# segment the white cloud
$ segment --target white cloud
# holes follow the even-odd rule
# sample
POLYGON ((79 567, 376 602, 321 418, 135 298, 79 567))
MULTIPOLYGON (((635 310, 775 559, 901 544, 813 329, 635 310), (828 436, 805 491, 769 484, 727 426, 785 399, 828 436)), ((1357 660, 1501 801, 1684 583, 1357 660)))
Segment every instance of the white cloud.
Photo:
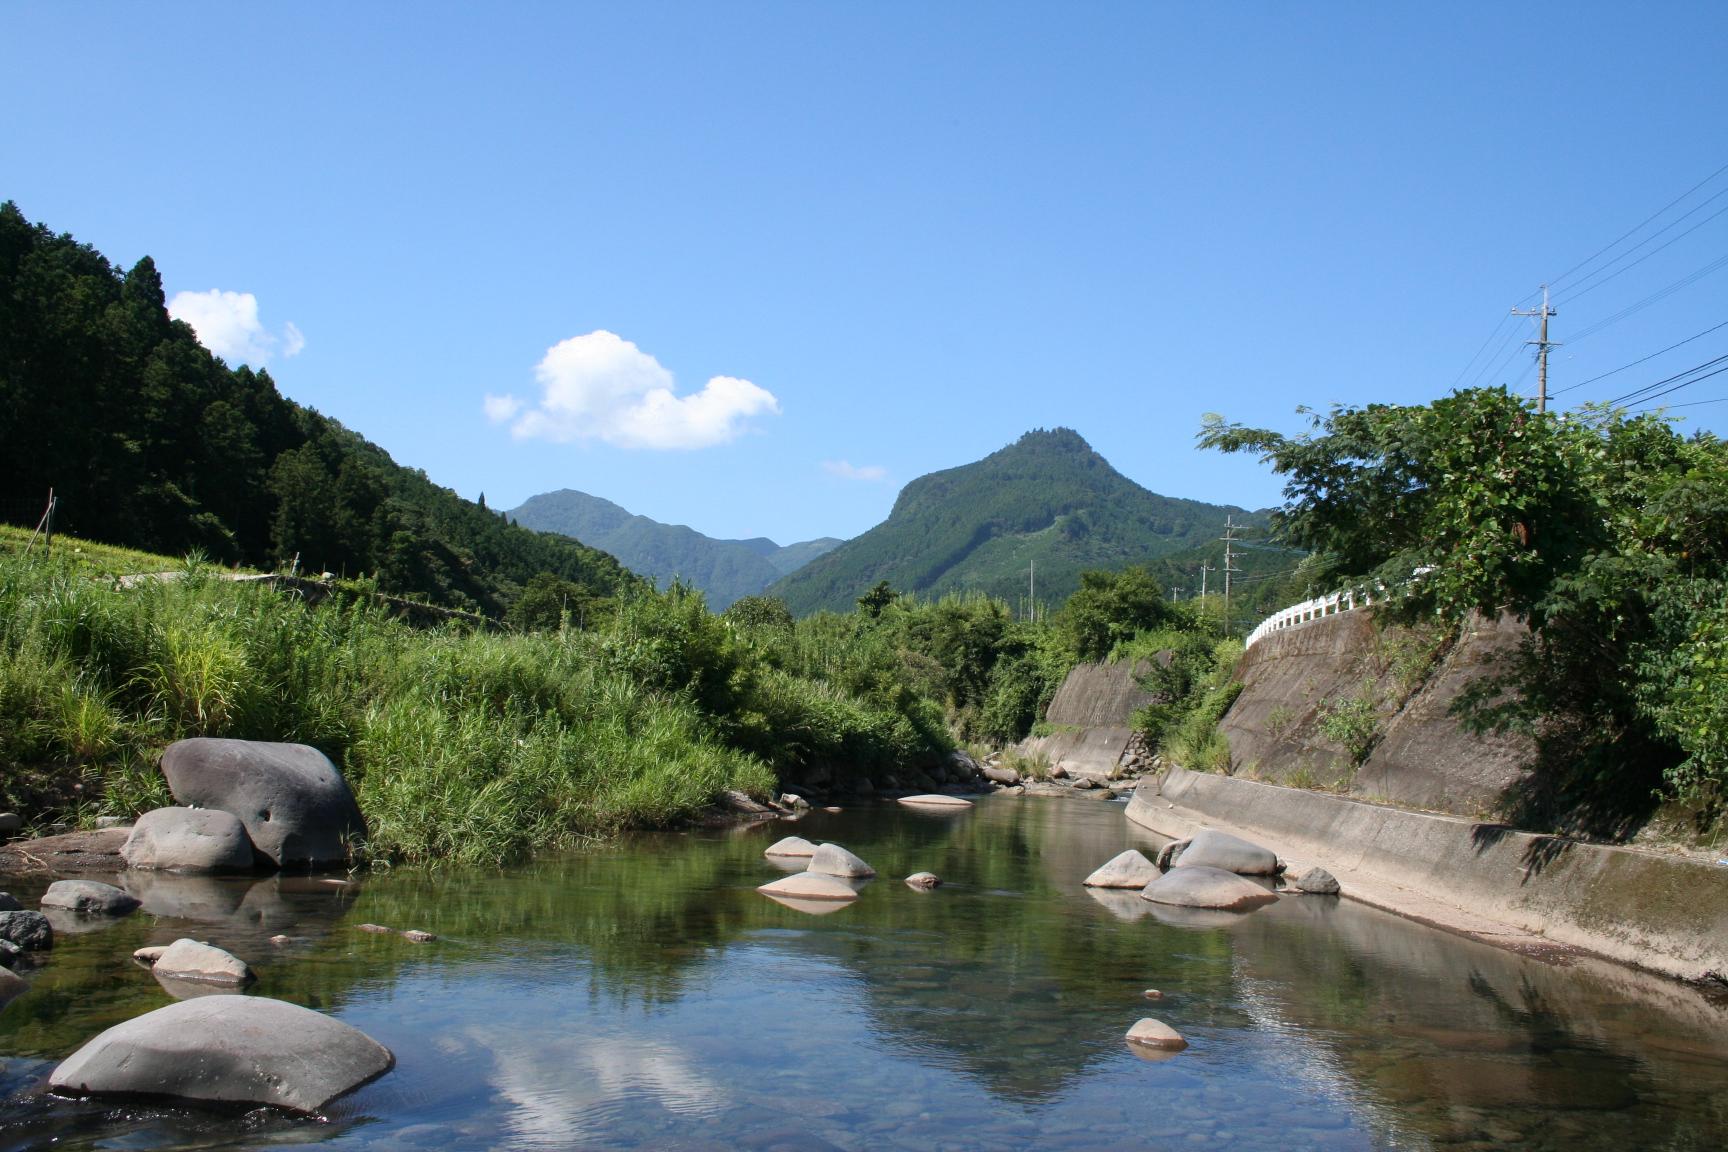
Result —
POLYGON ((208 350, 233 365, 246 364, 261 367, 275 354, 287 358, 298 354, 305 346, 305 337, 292 322, 285 323, 279 333, 270 332, 259 320, 257 298, 252 294, 213 289, 206 292, 179 291, 168 303, 170 316, 188 323, 208 350))
POLYGON ((513 396, 487 394, 483 399, 483 408, 488 419, 496 424, 511 420, 522 408, 522 403, 513 396))
POLYGON ((550 348, 535 369, 542 396, 533 406, 513 396, 487 396, 483 402, 488 417, 496 423, 511 421, 513 436, 564 442, 593 439, 624 448, 691 449, 728 442, 744 432, 749 417, 781 411, 774 395, 747 380, 725 376, 711 377, 701 391, 679 397, 672 373, 631 342, 603 329, 565 340, 550 348))
POLYGON ((829 460, 822 463, 823 470, 831 475, 847 479, 867 481, 880 481, 887 478, 887 468, 877 465, 856 466, 844 460, 829 460))

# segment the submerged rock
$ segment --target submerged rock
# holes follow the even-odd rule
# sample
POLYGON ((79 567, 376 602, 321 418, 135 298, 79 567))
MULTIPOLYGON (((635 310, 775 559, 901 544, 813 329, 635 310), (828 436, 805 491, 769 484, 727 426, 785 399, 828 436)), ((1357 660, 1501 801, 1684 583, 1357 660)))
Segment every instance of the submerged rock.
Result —
POLYGON ((1235 836, 1211 829, 1206 829, 1197 833, 1180 852, 1173 866, 1177 868, 1194 867, 1210 867, 1242 875, 1275 875, 1279 869, 1278 857, 1272 851, 1235 836))
POLYGON ((10 1001, 28 990, 28 984, 20 977, 6 967, 0 965, 0 1008, 4 1008, 10 1001))
POLYGON ((1142 889, 1141 898, 1152 902, 1180 907, 1229 911, 1245 911, 1278 901, 1276 895, 1237 874, 1220 869, 1202 866, 1184 866, 1173 869, 1142 889))
POLYGON ((194 737, 171 744, 162 757, 162 769, 174 798, 184 805, 225 810, 238 817, 255 847, 277 865, 340 863, 348 859, 352 845, 364 837, 364 821, 345 780, 324 753, 306 745, 194 737))
POLYGON ((771 857, 794 858, 807 858, 812 856, 817 848, 815 844, 801 837, 791 836, 782 839, 765 849, 764 855, 771 857))
POLYGON ((808 872, 788 876, 758 887, 757 891, 776 897, 811 900, 848 901, 856 899, 859 893, 838 876, 808 872))
POLYGON ((356 1028, 298 1005, 260 997, 213 995, 170 1005, 112 1027, 88 1042, 52 1072, 50 1086, 61 1094, 165 1096, 196 1101, 265 1104, 308 1113, 383 1074, 395 1064, 392 1053, 356 1028))
POLYGON ((130 868, 190 873, 245 872, 254 868, 255 852, 242 821, 231 812, 213 808, 166 807, 148 812, 138 819, 120 853, 130 868))
POLYGON ((9 941, 22 951, 37 951, 50 949, 53 945, 53 929, 46 916, 39 912, 28 910, 0 912, 0 939, 9 941))
POLYGON ((134 958, 150 963, 158 979, 185 981, 232 986, 240 986, 252 981, 255 977, 246 963, 224 950, 189 938, 182 938, 165 947, 140 949, 134 953, 134 958))
POLYGON ((45 908, 64 909, 83 916, 125 916, 138 909, 140 902, 138 898, 115 886, 87 880, 59 880, 52 883, 41 899, 41 905, 45 908))
POLYGON ((1134 1024, 1125 1036, 1130 1044, 1167 1052, 1178 1052, 1188 1047, 1188 1042, 1175 1030, 1161 1021, 1151 1018, 1143 1018, 1134 1024))
POLYGON ((873 868, 856 855, 836 844, 824 843, 815 849, 808 867, 808 872, 848 878, 869 878, 876 874, 873 868))
POLYGON ((1123 888, 1131 889, 1142 888, 1159 877, 1160 873, 1154 863, 1137 850, 1129 849, 1116 856, 1096 870, 1083 881, 1084 885, 1090 887, 1123 888))
POLYGON ((899 798, 898 803, 913 807, 951 810, 958 811, 974 807, 972 802, 961 797, 949 795, 931 793, 903 797, 899 798))
POLYGON ((921 890, 930 890, 940 885, 942 880, 933 873, 925 871, 916 873, 906 877, 904 882, 909 886, 921 890))

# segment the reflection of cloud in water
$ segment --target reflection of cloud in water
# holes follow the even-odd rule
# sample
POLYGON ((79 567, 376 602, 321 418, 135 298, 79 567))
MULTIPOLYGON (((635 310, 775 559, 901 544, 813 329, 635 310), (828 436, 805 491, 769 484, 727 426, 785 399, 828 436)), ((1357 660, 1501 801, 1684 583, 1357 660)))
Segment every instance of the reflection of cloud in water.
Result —
POLYGON ((718 1112, 725 1104, 721 1086, 698 1071, 670 1045, 625 1037, 508 1038, 509 1047, 473 1031, 477 1040, 491 1048, 495 1058, 494 1082, 499 1092, 516 1107, 508 1120, 513 1130, 530 1141, 563 1147, 605 1125, 626 1101, 638 1104, 650 1100, 669 1112, 687 1116, 718 1112))

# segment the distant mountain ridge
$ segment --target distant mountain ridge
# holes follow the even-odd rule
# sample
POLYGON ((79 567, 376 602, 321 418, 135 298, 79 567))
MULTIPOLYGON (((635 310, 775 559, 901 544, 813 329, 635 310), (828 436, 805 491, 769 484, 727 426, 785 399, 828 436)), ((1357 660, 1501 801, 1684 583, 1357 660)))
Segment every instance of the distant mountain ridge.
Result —
POLYGON ((896 590, 930 596, 975 590, 1017 603, 1027 595, 1029 566, 1036 565, 1037 599, 1048 606, 1058 605, 1078 586, 1080 573, 1088 569, 1121 569, 1201 546, 1221 536, 1228 515, 1242 525, 1263 526, 1267 515, 1235 507, 1156 495, 1120 474, 1073 429, 1036 430, 978 462, 924 475, 903 488, 887 520, 779 581, 769 589, 800 615, 820 610, 850 611, 861 594, 882 579, 896 590))
POLYGON ((676 577, 702 590, 711 608, 719 612, 743 596, 762 593, 768 586, 843 542, 831 537, 782 546, 765 537, 737 540, 714 539, 683 525, 668 525, 634 513, 608 500, 569 488, 534 496, 505 514, 522 527, 564 535, 611 554, 630 570, 653 579, 663 587, 676 577))

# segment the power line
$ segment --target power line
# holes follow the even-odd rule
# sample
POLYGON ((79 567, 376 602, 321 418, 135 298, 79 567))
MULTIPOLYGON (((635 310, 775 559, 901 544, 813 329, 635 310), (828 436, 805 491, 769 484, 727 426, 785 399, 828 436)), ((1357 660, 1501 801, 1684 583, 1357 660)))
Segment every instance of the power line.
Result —
POLYGON ((1711 263, 1655 292, 1641 300, 1604 319, 1597 322, 1572 335, 1571 340, 1573 344, 1608 327, 1665 298, 1716 271, 1728 265, 1728 255, 1724 255, 1711 263))
POLYGON ((1549 284, 1557 288, 1572 274, 1592 262, 1600 256, 1611 250, 1695 192, 1728 170, 1728 163, 1719 168, 1610 243, 1557 277, 1551 278, 1549 284))
POLYGON ((1550 395, 1557 395, 1602 380, 1657 357, 1720 329, 1728 326, 1728 319, 1703 331, 1658 351, 1599 375, 1566 387, 1554 390, 1550 395))
POLYGON ((1660 392, 1645 397, 1639 402, 1641 406, 1648 406, 1647 402, 1672 393, 1696 383, 1728 371, 1728 364, 1713 371, 1675 385, 1660 392))
POLYGON ((1641 403, 1658 395, 1663 395, 1697 381, 1689 380, 1673 388, 1650 395, 1655 390, 1698 372, 1706 368, 1711 368, 1728 361, 1728 353, 1630 392, 1607 402, 1608 406, 1615 407, 1634 402, 1641 403))
MULTIPOLYGON (((1560 302, 1569 302, 1591 292, 1649 259, 1727 212, 1728 206, 1725 206, 1670 240, 1588 287, 1581 287, 1566 294, 1560 302)), ((1725 188, 1609 264, 1590 276, 1594 277, 1634 252, 1703 207, 1724 195, 1728 195, 1728 188, 1725 188)))
POLYGON ((1717 403, 1728 402, 1728 397, 1720 397, 1710 400, 1687 402, 1677 404, 1660 406, 1667 410, 1712 404, 1717 403))

